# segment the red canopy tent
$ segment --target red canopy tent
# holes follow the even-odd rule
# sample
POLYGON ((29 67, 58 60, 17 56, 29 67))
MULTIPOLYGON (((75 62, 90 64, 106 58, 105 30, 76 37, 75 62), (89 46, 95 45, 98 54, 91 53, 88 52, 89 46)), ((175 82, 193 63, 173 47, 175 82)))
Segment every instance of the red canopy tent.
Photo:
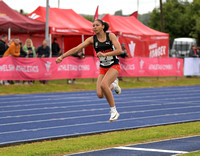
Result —
POLYGON ((101 19, 104 21, 108 22, 110 26, 110 31, 116 34, 119 38, 120 43, 124 43, 127 51, 128 52, 130 57, 134 57, 138 56, 143 57, 168 57, 169 39, 169 34, 160 32, 152 29, 146 26, 139 21, 133 16, 126 17, 109 15, 107 14, 101 19))
POLYGON ((6 4, 2 1, 0 1, 0 32, 3 33, 8 32, 8 28, 9 29, 13 32, 11 33, 44 33, 45 31, 45 23, 43 22, 33 20, 23 15, 12 9, 6 4))
MULTIPOLYGON (((52 36, 51 38, 56 37, 58 38, 59 43, 63 43, 61 42, 64 41, 64 46, 62 46, 62 50, 63 48, 65 52, 66 51, 70 49, 84 41, 87 37, 91 36, 93 32, 92 29, 92 22, 89 21, 80 15, 76 13, 71 9, 70 9, 69 9, 49 8, 49 31, 52 36)), ((38 20, 44 22, 46 21, 46 7, 38 7, 37 9, 28 15, 30 18, 38 20)), ((93 51, 91 46, 90 46, 83 50, 85 51, 85 55, 89 56, 93 56, 93 51)))
MULTIPOLYGON (((83 35, 81 34, 88 35, 92 35, 92 23, 73 11, 72 9, 65 9, 53 8, 49 8, 49 20, 50 34, 72 35, 83 35)), ((44 22, 46 21, 46 7, 38 7, 37 9, 28 15, 31 18, 44 22)))

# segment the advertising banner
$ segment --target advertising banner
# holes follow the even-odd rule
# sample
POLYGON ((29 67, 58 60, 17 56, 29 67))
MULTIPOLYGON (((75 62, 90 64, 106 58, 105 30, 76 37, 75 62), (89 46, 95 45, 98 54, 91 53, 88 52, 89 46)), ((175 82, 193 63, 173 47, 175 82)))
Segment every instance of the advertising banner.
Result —
POLYGON ((140 36, 123 34, 119 36, 119 40, 121 44, 125 44, 126 49, 130 57, 164 57, 168 57, 168 54, 169 40, 167 36, 153 37, 155 36, 145 38, 140 36))
MULTIPOLYGON (((26 58, 8 57, 0 58, 0 80, 41 80, 60 79, 83 78, 97 78, 99 73, 99 59, 96 57, 88 57, 81 59, 74 57, 68 57, 64 59, 61 63, 57 64, 55 63, 56 58, 26 58)), ((183 60, 176 58, 145 58, 140 57, 136 58, 125 58, 127 59, 120 58, 120 62, 122 70, 119 76, 122 77, 151 77, 174 76, 179 76, 179 77, 183 76, 183 60)))
POLYGON ((187 76, 192 76, 192 75, 196 76, 200 76, 200 59, 198 58, 185 58, 184 61, 184 75, 187 76))

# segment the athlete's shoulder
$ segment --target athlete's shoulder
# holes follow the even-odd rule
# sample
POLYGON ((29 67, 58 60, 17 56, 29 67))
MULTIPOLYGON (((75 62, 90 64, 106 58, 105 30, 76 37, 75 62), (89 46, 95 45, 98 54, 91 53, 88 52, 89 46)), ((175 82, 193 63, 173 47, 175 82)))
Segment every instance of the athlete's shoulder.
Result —
POLYGON ((93 43, 93 36, 89 36, 91 37, 88 37, 85 41, 91 44, 93 43))
POLYGON ((112 41, 112 39, 116 39, 116 35, 114 33, 110 32, 109 33, 109 37, 112 41))

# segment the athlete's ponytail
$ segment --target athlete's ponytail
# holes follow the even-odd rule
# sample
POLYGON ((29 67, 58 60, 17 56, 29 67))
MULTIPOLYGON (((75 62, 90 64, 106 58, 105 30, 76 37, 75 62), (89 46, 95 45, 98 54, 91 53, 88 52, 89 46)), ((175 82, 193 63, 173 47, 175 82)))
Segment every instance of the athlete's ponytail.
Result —
POLYGON ((110 27, 108 23, 107 22, 103 22, 105 27, 103 28, 105 29, 103 29, 105 33, 109 28, 110 27))
POLYGON ((107 22, 100 20, 102 19, 98 19, 95 21, 99 21, 103 26, 104 24, 104 29, 103 29, 105 33, 109 28, 110 27, 109 24, 107 22))

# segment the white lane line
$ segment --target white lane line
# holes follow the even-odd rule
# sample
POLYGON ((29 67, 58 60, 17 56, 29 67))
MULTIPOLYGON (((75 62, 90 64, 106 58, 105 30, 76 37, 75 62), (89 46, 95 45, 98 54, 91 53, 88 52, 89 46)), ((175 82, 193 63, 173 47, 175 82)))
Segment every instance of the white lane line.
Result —
MULTIPOLYGON (((106 114, 96 114, 94 115, 87 115, 71 117, 65 117, 53 118, 52 120, 52 118, 40 120, 34 120, 19 122, 12 122, 8 123, 0 124, 0 128, 1 126, 14 125, 22 124, 33 123, 43 122, 54 121, 62 121, 71 119, 84 118, 92 117, 103 116, 108 115, 106 114)), ((171 108, 156 109, 146 110, 136 111, 120 112, 120 114, 127 114, 134 113, 138 113, 143 112, 141 113, 149 112, 170 110, 174 110, 179 109, 177 110, 188 108, 192 108, 195 106, 189 106, 185 107, 171 108)), ((171 113, 165 114, 164 115, 164 116, 177 115, 182 114, 186 114, 184 115, 193 113, 195 114, 200 112, 198 111, 196 112, 185 112, 177 113, 177 112, 170 114, 171 113)), ((72 112, 76 113, 77 111, 77 110, 73 111, 67 111, 64 113, 70 113, 68 112, 72 113, 72 112)), ((84 112, 89 111, 87 110, 82 110, 78 111, 84 112)), ((106 110, 103 108, 99 109, 97 110, 106 110)), ((135 118, 133 119, 138 119, 142 117, 137 117, 139 118, 135 118)), ((196 106, 195 108, 198 107, 196 108, 200 107, 200 106, 196 106)), ((149 117, 148 115, 147 117, 149 117)), ((145 117, 146 119, 146 116, 145 117)))
MULTIPOLYGON (((68 102, 73 103, 83 102, 90 101, 88 102, 93 101, 99 101, 99 99, 93 96, 92 98, 87 97, 86 99, 86 97, 82 97, 82 100, 80 96, 79 98, 81 99, 77 100, 77 98, 74 98, 69 101, 70 100, 57 101, 63 99, 64 98, 58 98, 56 99, 54 98, 42 100, 39 100, 40 102, 43 101, 47 101, 49 102, 39 103, 38 103, 38 99, 36 100, 30 100, 30 99, 28 100, 20 101, 22 103, 16 104, 16 102, 20 102, 18 101, 8 101, 0 102, 2 105, 2 107, 0 104, 0 108, 5 108, 9 107, 9 108, 13 107, 28 106, 33 106, 42 105, 51 104, 68 103, 68 102), (23 102, 31 102, 31 104, 27 104, 23 102), (90 100, 93 99, 95 100, 90 100), (5 103, 3 104, 1 103, 5 103), (55 102, 52 102, 53 101, 55 102), (5 104, 6 103, 6 106, 5 104)), ((135 96, 131 96, 131 99, 135 99, 138 100, 142 98, 142 99, 150 97, 151 98, 155 97, 156 98, 156 100, 160 100, 161 99, 157 98, 156 97, 160 97, 164 96, 165 98, 165 95, 158 96, 160 95, 156 94, 156 96, 148 95, 148 97, 145 93, 146 96, 139 97, 134 95, 135 96)), ((127 94, 126 96, 122 95, 120 95, 120 98, 116 97, 115 98, 116 100, 120 99, 119 100, 127 99, 127 94)), ((191 95, 195 96, 193 97, 192 96, 187 94, 188 98, 189 97, 193 99, 195 98, 194 97, 197 97, 197 96, 193 94, 191 95)), ((171 96, 170 95, 170 100, 173 100, 173 97, 171 96)), ((174 98, 175 98, 178 97, 173 94, 174 98)), ((181 96, 185 96, 186 94, 184 95, 182 94, 181 96)), ((167 100, 169 99, 168 97, 167 100)), ((162 99, 163 101, 163 98, 162 99)))
MULTIPOLYGON (((55 112, 41 113, 35 114, 21 115, 23 114, 19 115, 13 115, 12 117, 12 115, 0 117, 0 119, 12 118, 27 117, 38 116, 53 115, 65 113, 71 113, 68 111, 59 111, 57 112, 53 111, 55 112)), ((131 106, 117 107, 120 108, 128 108, 126 107, 131 108, 143 107, 152 106, 157 106, 162 104, 149 104, 147 105, 137 105, 131 106)), ((130 113, 135 113, 142 112, 151 111, 155 111, 158 109, 154 110, 156 109, 152 109, 148 110, 142 110, 134 111, 130 111, 130 113)), ((173 105, 178 103, 175 102, 171 102, 169 103, 164 104, 166 105, 173 105)), ((96 104, 93 106, 98 106, 102 105, 105 106, 105 103, 98 103, 100 104, 96 104)), ((175 109, 181 108, 179 107, 175 107, 171 108, 172 107, 168 108, 167 109, 175 109)), ((77 107, 86 106, 84 105, 78 105, 77 107)), ((70 107, 65 107, 67 108, 76 107, 74 106, 68 106, 70 107)), ((179 102, 180 104, 184 103, 183 104, 186 102, 179 102)), ((83 109, 78 110, 76 111, 79 112, 80 110, 83 111, 83 109)), ((128 103, 126 102, 120 102, 124 104, 124 103, 128 103)), ((194 105, 190 106, 190 107, 194 107, 192 106, 194 105)), ((95 109, 95 110, 99 110, 99 109, 95 109)), ((108 109, 106 106, 105 108, 108 109)), ((166 107, 165 109, 163 110, 166 110, 166 107)), ((86 111, 85 108, 84 111, 86 111)), ((194 101, 189 101, 192 102, 194 101)), ((104 110, 106 109, 103 109, 103 111, 104 110)), ((195 100, 194 102, 196 102, 195 100)), ((195 104, 194 106, 196 106, 195 104)), ((94 108, 92 109, 94 110, 94 108)), ((101 109, 102 111, 102 107, 101 109)), ((122 111, 121 113, 123 113, 122 111)))
MULTIPOLYGON (((14 101, 1 101, 1 104, 6 103, 14 103, 27 102, 32 101, 30 102, 37 101, 35 102, 39 101, 42 102, 40 101, 45 101, 49 100, 49 101, 53 100, 53 101, 57 100, 66 99, 77 99, 77 97, 80 98, 91 98, 96 97, 96 95, 88 96, 82 95, 81 97, 77 96, 73 96, 73 97, 68 96, 64 98, 60 98, 50 97, 50 99, 48 98, 43 98, 38 100, 38 97, 36 101, 35 98, 30 100, 30 98, 27 100, 14 100, 14 98, 11 99, 14 101)), ((169 94, 169 93, 166 93, 168 92, 161 94, 163 93, 157 92, 159 93, 147 93, 149 94, 151 95, 147 96, 143 96, 143 95, 147 95, 148 94, 146 93, 139 93, 139 95, 135 94, 134 95, 135 97, 133 98, 142 98, 153 97, 157 97, 166 96, 166 94, 169 94), (151 96, 155 94, 157 96, 151 96), (143 97, 140 97, 141 96, 143 97)), ((185 93, 180 95, 183 97, 184 96, 188 96, 193 95, 193 97, 196 93, 198 96, 198 92, 191 93, 192 91, 189 93, 187 93, 183 92, 185 93)), ((179 95, 180 93, 181 92, 177 92, 179 93, 175 92, 173 94, 170 92, 171 97, 172 96, 178 97, 176 96, 179 95), (174 94, 178 94, 177 95, 176 95, 174 94)), ((122 96, 126 97, 130 95, 133 96, 133 94, 123 94, 119 97, 124 97, 122 96)))
POLYGON ((168 150, 157 149, 143 148, 129 147, 116 147, 113 149, 118 149, 129 150, 144 151, 157 152, 170 153, 185 154, 189 152, 185 151, 182 151, 168 150))
MULTIPOLYGON (((170 100, 173 100, 173 98, 167 98, 163 99, 165 98, 158 99, 146 100, 142 99, 146 97, 141 97, 142 101, 140 100, 134 100, 135 103, 140 102, 149 102, 153 101, 154 102, 160 100, 162 100, 162 102, 170 100)), ((36 110, 34 109, 22 109, 18 110, 6 111, 0 111, 0 113, 9 112, 14 112, 17 111, 15 112, 23 111, 32 110, 36 110)), ((174 98, 175 100, 182 99, 180 100, 187 99, 194 99, 194 97, 179 97, 181 98, 174 98)), ((53 109, 58 108, 60 107, 58 107, 50 107, 50 109, 55 108, 53 109)), ((121 100, 123 99, 127 100, 127 97, 123 98, 119 99, 121 100)), ((49 107, 45 107, 42 109, 49 109, 49 107)), ((135 99, 133 98, 129 98, 129 100, 131 99, 135 99)), ((79 102, 77 101, 72 101, 75 102, 79 102)), ((36 108, 37 111, 39 108, 36 108)), ((196 95, 195 97, 198 98, 196 95)), ((151 97, 153 96, 148 96, 151 97)), ((88 100, 83 100, 86 101, 88 100)))
MULTIPOLYGON (((166 95, 161 95, 160 97, 157 93, 156 96, 153 96, 151 95, 139 97, 140 96, 132 96, 128 98, 131 99, 138 100, 142 99, 144 102, 144 100, 146 98, 155 98, 157 99, 153 99, 153 101, 157 100, 169 100, 186 99, 191 99, 198 98, 198 96, 195 96, 193 95, 196 93, 192 94, 194 97, 189 96, 191 95, 186 94, 181 94, 181 97, 177 98, 177 96, 173 95, 174 96, 170 96, 170 98, 163 98, 163 96, 165 97, 166 95)), ((80 100, 77 100, 77 98, 73 98, 70 100, 71 101, 67 100, 70 98, 62 98, 57 99, 53 98, 49 99, 45 99, 29 100, 14 101, 10 101, 0 102, 3 103, 15 103, 15 104, 20 102, 21 103, 30 102, 34 103, 32 102, 36 102, 40 101, 38 102, 46 101, 50 102, 54 101, 59 103, 60 101, 58 100, 65 100, 67 103, 68 101, 70 102, 75 102, 77 103, 79 101, 83 101, 87 99, 87 100, 91 98, 88 97, 79 97, 80 100), (73 99, 74 99, 74 101, 72 100, 73 99)), ((123 99, 127 100, 127 96, 125 96, 121 95, 119 99, 119 97, 115 97, 116 100, 123 100, 123 99)), ((145 101, 152 101, 152 100, 148 99, 146 100, 145 101)), ((95 99, 97 101, 98 99, 99 98, 95 99)), ((198 93, 195 94, 198 95, 198 93)), ((1 105, 4 106, 6 105, 1 105)))
MULTIPOLYGON (((38 108, 24 109, 14 110, 4 111, 0 111, 0 114, 3 113, 20 112, 27 111, 45 110, 50 110, 61 109, 65 109, 70 107, 68 106, 55 106, 53 107, 46 107, 38 108)), ((94 109, 96 108, 83 109, 81 106, 80 109, 76 110, 68 111, 69 113, 72 112, 86 111, 97 110, 102 110, 102 108, 99 109, 100 108, 94 109)), ((196 106, 195 104, 194 106, 178 107, 173 108, 169 108, 170 109, 174 109, 185 108, 194 108, 192 107, 196 108, 200 107, 199 105, 196 106)), ((135 108, 135 106, 124 106, 120 107, 120 106, 117 108, 135 108)), ((154 104, 156 105, 151 105, 150 107, 158 105, 162 105, 160 104, 154 104)), ((142 112, 144 112, 147 110, 142 110, 142 112)), ((149 109, 152 110, 157 110, 157 109, 149 109)), ((105 110, 108 108, 106 107, 107 108, 103 108, 105 110)), ((167 110, 168 108, 165 108, 167 110)), ((86 106, 89 107, 91 106, 86 106)), ((158 111, 159 110, 161 109, 158 109, 158 111)), ((124 103, 126 103, 125 101, 124 103)), ((139 107, 138 105, 137 107, 139 107)))
MULTIPOLYGON (((17 111, 19 107, 24 107, 22 108, 26 107, 35 106, 40 106, 41 109, 41 106, 48 105, 46 106, 54 105, 59 106, 57 105, 62 105, 64 104, 69 106, 67 107, 75 107, 86 106, 82 104, 80 104, 79 103, 86 103, 87 103, 87 107, 88 106, 95 105, 98 102, 99 103, 103 101, 103 103, 104 105, 106 101, 105 100, 101 100, 101 101, 97 99, 93 100, 89 99, 91 100, 80 100, 70 101, 50 102, 40 103, 36 102, 38 103, 28 104, 22 104, 12 105, 8 105, 0 106, 0 109, 5 108, 17 108, 17 111), (79 104, 77 106, 77 104, 75 105, 69 105, 72 103, 77 103, 79 104), (92 104, 88 104, 87 102, 89 102, 92 104), (93 102, 95 103, 94 105, 93 102)), ((141 102, 145 102, 143 101, 130 100, 126 102, 123 102, 126 100, 122 100, 126 98, 124 98, 119 99, 124 101, 118 101, 118 103, 126 103, 135 102, 133 103, 138 102, 136 103, 141 102)), ((199 100, 194 100, 196 101, 188 101, 186 102, 199 102, 199 100)), ((178 103, 185 103, 186 101, 180 101, 182 102, 175 102, 178 103)), ((173 102, 168 102, 164 104, 172 103, 173 102)), ((173 103, 175 103, 174 101, 173 103)))
MULTIPOLYGON (((199 88, 190 86, 181 86, 179 87, 163 87, 147 88, 143 89, 145 88, 128 89, 124 89, 123 93, 128 94, 136 93, 141 94, 141 93, 138 91, 143 90, 142 94, 150 93, 152 93, 152 91, 153 89, 153 92, 166 93, 166 92, 171 94, 179 92, 182 92, 187 93, 187 90, 188 90, 188 93, 195 92, 199 91, 199 88), (187 88, 187 89, 186 91, 185 88, 187 88), (183 89, 184 88, 184 91, 183 89)), ((41 92, 39 96, 38 94, 40 93, 27 94, 21 94, 13 96, 12 97, 12 99, 18 99, 18 98, 22 99, 26 99, 26 98, 30 99, 30 95, 29 97, 30 94, 32 98, 36 98, 40 97, 42 98, 46 97, 46 98, 50 97, 52 98, 65 95, 69 95, 67 96, 74 95, 78 96, 81 95, 88 95, 95 94, 95 95, 97 94, 93 91, 85 92, 87 91, 83 91, 81 92, 62 92, 42 93, 41 92), (28 98, 27 96, 28 94, 28 98)), ((6 99, 12 95, 1 95, 0 94, 0 99, 6 99)), ((156 94, 158 93, 154 93, 156 94)))
MULTIPOLYGON (((108 123, 109 125, 109 122, 104 120, 105 121, 98 121, 87 123, 81 123, 69 125, 65 125, 49 127, 38 128, 30 129, 24 129, 12 131, 0 132, 0 135, 5 134, 26 132, 30 131, 34 131, 47 130, 51 129, 64 128, 78 126, 92 125, 95 124, 108 123)), ((117 120, 117 122, 121 122, 131 120, 137 120, 149 118, 154 118, 163 117, 167 115, 157 115, 155 116, 150 116, 144 117, 132 118, 117 120)), ((193 114, 199 114, 200 112, 194 112, 196 113, 191 112, 190 113, 186 113, 172 114, 167 116, 171 116, 186 115, 193 114)), ((153 124, 150 126, 156 125, 163 125, 161 124, 163 123, 160 123, 158 124, 153 124)), ((187 122, 192 120, 184 120, 181 122, 187 122)), ((127 127, 125 127, 125 129, 130 129, 127 127)), ((106 114, 102 114, 98 116, 104 115, 106 114)), ((166 122, 167 123, 164 123, 163 124, 166 124, 169 122, 166 122)), ((169 123, 171 123, 175 123, 174 122, 170 122, 169 123)), ((145 125, 143 126, 147 127, 147 125, 145 125)), ((177 120, 176 123, 179 123, 177 120)), ((149 126, 151 125, 148 125, 149 126)))

